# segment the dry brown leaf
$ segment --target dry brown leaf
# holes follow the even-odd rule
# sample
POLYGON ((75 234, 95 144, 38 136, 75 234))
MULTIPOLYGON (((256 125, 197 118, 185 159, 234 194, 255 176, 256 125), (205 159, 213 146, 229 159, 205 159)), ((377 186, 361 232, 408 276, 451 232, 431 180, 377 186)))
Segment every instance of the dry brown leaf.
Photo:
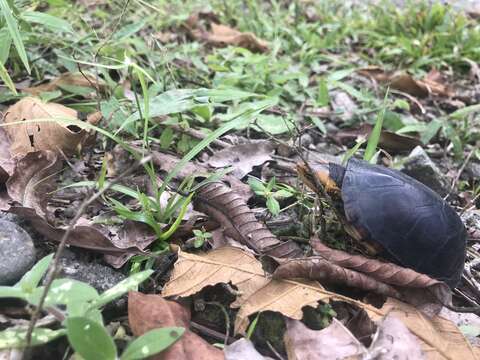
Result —
POLYGON ((451 97, 455 95, 454 91, 447 85, 446 85, 442 75, 438 70, 433 69, 421 80, 414 79, 411 75, 401 72, 386 72, 380 68, 376 67, 368 67, 358 70, 358 73, 371 78, 380 83, 389 83, 389 86, 395 89, 420 98, 426 97, 430 94, 446 97, 451 97))
POLYGON ((17 161, 14 171, 6 183, 7 192, 10 198, 22 207, 32 208, 41 217, 48 219, 49 217, 46 207, 47 205, 47 194, 56 189, 53 175, 57 174, 62 168, 62 163, 55 152, 45 150, 28 153, 17 161))
MULTIPOLYGON (((107 230, 98 225, 93 225, 89 223, 81 222, 74 227, 67 240, 67 244, 73 246, 100 252, 105 254, 105 261, 114 267, 118 268, 122 266, 132 255, 145 253, 139 247, 143 245, 141 242, 136 246, 131 246, 124 248, 115 245, 109 237, 104 233, 109 233, 107 230)), ((61 240, 66 230, 67 229, 53 226, 40 216, 36 214, 35 209, 15 206, 9 209, 9 212, 16 214, 30 223, 33 228, 47 240, 58 242, 61 240)))
POLYGON ((98 84, 94 76, 86 74, 84 75, 80 73, 65 73, 47 83, 32 87, 26 88, 23 91, 33 96, 37 96, 44 92, 54 91, 60 88, 72 86, 77 87, 90 88, 94 94, 96 86, 98 89, 103 88, 105 84, 100 80, 98 84))
POLYGON ((194 200, 194 208, 209 215, 223 227, 225 235, 234 239, 244 245, 248 246, 258 253, 265 254, 276 257, 288 257, 286 258, 298 257, 302 252, 298 245, 292 241, 282 242, 271 233, 266 226, 258 221, 243 199, 237 194, 231 191, 229 187, 222 183, 218 182, 214 182, 206 185, 199 189, 194 200))
POLYGON ((299 320, 286 319, 287 330, 284 336, 284 340, 289 360, 304 360, 327 359, 360 359, 362 355, 366 354, 366 349, 339 320, 333 319, 332 323, 327 327, 319 331, 310 329, 299 320))
MULTIPOLYGON (((397 134, 386 130, 382 130, 379 141, 379 147, 391 153, 400 153, 409 152, 417 146, 422 145, 422 142, 417 138, 409 136, 397 134)), ((373 128, 372 124, 362 124, 361 126, 355 129, 339 131, 331 135, 334 140, 340 144, 347 144, 354 143, 358 137, 362 137, 367 138, 370 134, 373 128)))
POLYGON ((211 16, 201 16, 210 23, 210 31, 207 31, 200 22, 200 18, 199 14, 194 14, 185 22, 188 28, 192 37, 199 41, 204 41, 214 46, 223 47, 227 45, 231 45, 246 48, 254 52, 267 52, 269 49, 269 44, 264 40, 257 38, 254 34, 249 32, 243 33, 227 26, 216 23, 216 18, 211 16))
POLYGON ((260 262, 252 255, 234 247, 223 247, 201 255, 192 254, 184 252, 178 249, 178 259, 174 267, 170 281, 165 286, 162 293, 163 296, 178 296, 185 297, 197 293, 206 286, 213 285, 220 283, 231 283, 239 289, 241 295, 232 306, 238 306, 256 290, 266 284, 268 280, 260 262))
POLYGON ((279 279, 288 279, 299 278, 318 281, 323 284, 330 284, 343 285, 368 291, 372 291, 382 295, 391 297, 402 298, 401 294, 394 288, 365 274, 336 265, 319 256, 300 259, 293 259, 282 263, 274 272, 273 277, 279 279))
POLYGON ((375 317, 382 316, 382 311, 362 302, 323 289, 317 282, 310 281, 272 280, 252 294, 242 305, 237 315, 235 323, 235 331, 238 333, 244 333, 249 323, 249 316, 258 312, 269 311, 274 311, 279 312, 292 319, 300 320, 303 315, 302 308, 306 306, 316 307, 319 300, 327 303, 331 300, 343 301, 357 306, 365 310, 370 317, 375 316, 375 317))
POLYGON ((68 154, 74 153, 78 146, 85 137, 87 133, 79 128, 75 125, 62 125, 52 120, 58 118, 77 120, 77 112, 60 104, 52 103, 45 103, 36 98, 28 97, 19 101, 7 110, 4 120, 5 124, 38 119, 52 119, 51 122, 35 122, 6 126, 5 128, 12 142, 11 151, 13 155, 21 155, 33 151, 44 150, 61 151, 68 154))
POLYGON ((275 147, 270 141, 258 141, 243 144, 235 145, 216 152, 208 159, 208 163, 211 167, 220 168, 230 166, 234 168, 232 174, 236 177, 240 179, 252 171, 253 167, 261 165, 270 160, 275 147))
POLYGON ((371 358, 378 360, 388 360, 392 359, 401 360, 421 360, 425 359, 419 340, 408 329, 402 321, 392 314, 387 314, 378 326, 377 332, 374 337, 374 340, 368 350, 371 358))
POLYGON ((7 133, 6 132, 4 127, 0 127, 0 184, 4 184, 12 173, 14 172, 15 162, 10 152, 11 143, 7 133))
POLYGON ((223 352, 211 345, 194 333, 189 330, 190 320, 190 312, 179 304, 171 301, 167 301, 158 295, 147 295, 136 292, 130 292, 128 298, 128 318, 131 329, 135 336, 140 336, 149 331, 157 328, 168 327, 184 327, 185 331, 182 337, 174 344, 166 350, 148 359, 157 360, 175 360, 179 359, 192 360, 217 360, 224 359, 223 352))
POLYGON ((479 359, 468 341, 454 323, 440 316, 436 316, 429 318, 420 311, 414 307, 391 298, 390 297, 381 309, 384 313, 388 313, 395 316, 403 322, 412 333, 418 337, 421 341, 422 350, 428 360, 447 360, 468 359, 477 360, 479 359))

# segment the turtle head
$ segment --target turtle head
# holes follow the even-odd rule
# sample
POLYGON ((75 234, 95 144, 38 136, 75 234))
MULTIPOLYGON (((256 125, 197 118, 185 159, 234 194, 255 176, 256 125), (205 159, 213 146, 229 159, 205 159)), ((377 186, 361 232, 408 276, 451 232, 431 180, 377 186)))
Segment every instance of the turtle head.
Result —
POLYGON ((340 165, 332 163, 323 163, 317 162, 315 163, 301 163, 297 164, 297 172, 304 183, 311 189, 316 192, 319 192, 318 185, 319 183, 324 186, 326 192, 332 194, 339 193, 342 185, 345 168, 340 165))

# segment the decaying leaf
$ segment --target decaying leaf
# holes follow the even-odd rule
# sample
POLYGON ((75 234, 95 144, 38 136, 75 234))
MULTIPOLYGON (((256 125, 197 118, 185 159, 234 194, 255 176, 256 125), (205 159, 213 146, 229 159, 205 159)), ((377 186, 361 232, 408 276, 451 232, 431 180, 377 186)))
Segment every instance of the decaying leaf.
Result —
POLYGON ((401 320, 389 313, 380 323, 377 329, 377 332, 371 345, 369 351, 371 358, 381 360, 391 360, 389 359, 405 360, 416 359, 421 360, 425 359, 419 340, 411 333, 401 320))
POLYGON ((8 178, 13 172, 15 165, 15 161, 14 161, 10 152, 10 147, 11 145, 10 140, 4 128, 0 126, 0 184, 4 184, 8 178))
POLYGON ((78 146, 85 137, 87 133, 75 125, 68 125, 64 122, 60 123, 55 121, 55 118, 77 120, 77 112, 60 104, 52 103, 44 103, 39 99, 31 97, 27 97, 19 101, 7 110, 4 120, 5 124, 13 123, 38 119, 52 119, 52 121, 32 122, 26 123, 14 124, 4 127, 12 142, 11 149, 12 155, 21 155, 33 151, 44 150, 61 151, 68 154, 74 153, 78 146))
POLYGON ((54 91, 60 89, 65 89, 72 92, 91 93, 95 93, 95 86, 99 89, 105 87, 103 81, 97 81, 94 76, 86 74, 84 75, 80 73, 65 73, 47 83, 32 87, 26 88, 23 91, 33 96, 37 96, 44 92, 49 92, 54 91))
MULTIPOLYGON (((74 227, 67 240, 67 244, 73 246, 100 252, 105 254, 105 261, 114 267, 119 268, 133 255, 138 254, 145 254, 139 246, 148 246, 141 242, 133 246, 122 248, 114 244, 110 238, 106 234, 107 230, 98 225, 93 225, 88 222, 82 221, 74 227)), ((48 240, 58 242, 60 242, 66 230, 67 229, 53 226, 42 217, 37 214, 34 209, 25 207, 13 206, 8 211, 18 215, 30 223, 34 229, 48 240)), ((131 244, 132 239, 128 240, 131 244)))
POLYGON ((184 327, 185 331, 182 337, 174 344, 166 350, 150 358, 157 360, 174 360, 178 359, 193 360, 219 360, 224 359, 223 352, 211 345, 194 333, 189 330, 190 316, 190 312, 179 304, 171 301, 167 301, 158 295, 147 295, 136 292, 130 292, 128 298, 128 318, 131 329, 135 336, 140 336, 149 331, 157 328, 168 327, 184 327))
POLYGON ((302 307, 309 306, 316 307, 319 301, 327 303, 331 300, 343 301, 357 306, 365 310, 370 317, 377 317, 383 314, 380 310, 372 306, 339 294, 328 291, 322 288, 317 282, 310 281, 276 280, 272 280, 252 294, 241 306, 235 322, 235 331, 238 333, 244 333, 249 323, 249 316, 256 313, 266 311, 274 311, 282 313, 283 315, 292 319, 300 320, 303 315, 302 307))
POLYGON ((445 283, 431 278, 424 274, 419 273, 411 269, 405 268, 392 263, 389 263, 374 259, 370 259, 360 255, 354 255, 341 251, 329 248, 318 240, 314 238, 312 242, 312 246, 315 252, 326 260, 343 268, 351 269, 364 274, 383 283, 393 285, 401 292, 405 294, 400 298, 406 298, 414 304, 419 305, 427 301, 434 302, 438 301, 443 304, 451 304, 451 291, 445 283), (418 289, 421 291, 406 291, 406 288, 418 289))
MULTIPOLYGON (((214 46, 222 47, 224 46, 231 45, 246 48, 254 52, 266 52, 269 50, 269 46, 267 42, 261 39, 257 38, 254 34, 249 32, 243 33, 237 30, 224 25, 219 24, 213 21, 210 24, 210 31, 207 31, 205 27, 200 23, 200 17, 198 13, 190 16, 186 23, 193 38, 199 41, 204 41, 214 46)), ((210 17, 206 20, 217 20, 210 17)))
POLYGON ((267 161, 271 160, 271 156, 274 150, 274 145, 268 141, 259 141, 257 142, 252 142, 244 144, 235 145, 217 152, 209 158, 208 163, 211 167, 220 168, 230 166, 234 168, 232 174, 236 177, 240 179, 252 171, 253 167, 261 165, 267 161))
POLYGON ((195 198, 194 204, 194 208, 209 215, 222 226, 226 235, 247 246, 259 253, 277 257, 298 257, 302 252, 296 243, 290 241, 282 242, 271 233, 264 224, 260 223, 244 201, 239 195, 233 192, 225 184, 218 182, 214 182, 206 185, 199 189, 195 198))
POLYGON ((242 359, 255 360, 271 360, 271 357, 265 357, 258 353, 251 341, 245 338, 242 338, 229 345, 224 348, 225 360, 238 360, 242 359))
POLYGON ((60 160, 55 152, 45 150, 43 151, 37 151, 28 153, 17 161, 14 172, 6 182, 7 191, 10 198, 22 207, 32 208, 40 216, 46 219, 49 217, 46 209, 47 195, 56 188, 53 176, 61 170, 62 165, 60 160))
POLYGON ((233 306, 238 306, 254 292, 268 282, 265 271, 262 268, 261 263, 256 260, 254 256, 235 247, 223 247, 201 255, 197 255, 188 253, 178 250, 178 259, 174 267, 170 281, 165 286, 162 293, 163 296, 178 296, 185 297, 196 293, 208 285, 214 285, 220 283, 231 283, 238 288, 241 294, 233 306))
POLYGON ((401 299, 402 295, 392 287, 365 274, 336 265, 319 256, 299 259, 295 259, 289 260, 281 264, 275 271, 273 277, 279 279, 288 279, 299 278, 318 281, 323 284, 334 284, 345 285, 354 288, 358 288, 363 290, 372 291, 385 296, 395 297, 401 299))
POLYGON ((311 330, 299 320, 286 319, 287 330, 284 336, 288 359, 293 360, 335 359, 359 359, 368 352, 366 349, 339 320, 333 319, 332 323, 324 329, 320 330, 311 330))
POLYGON ((438 70, 433 69, 421 80, 415 79, 409 74, 401 72, 386 72, 377 67, 369 67, 358 70, 358 73, 368 77, 372 78, 381 83, 388 83, 390 87, 395 89, 420 98, 424 98, 431 94, 439 96, 450 97, 455 95, 454 91, 447 85, 445 83, 441 74, 438 70))
MULTIPOLYGON (((421 146, 422 142, 417 138, 409 136, 397 134, 386 130, 382 130, 379 141, 379 147, 391 153, 402 153, 409 152, 417 146, 421 146)), ((354 142, 357 138, 362 137, 367 139, 373 129, 373 125, 366 123, 355 129, 345 130, 339 131, 331 135, 335 141, 341 144, 349 144, 354 142)))
POLYGON ((391 298, 389 298, 381 310, 394 316, 401 320, 413 334, 419 338, 423 352, 427 360, 445 360, 470 359, 477 360, 478 358, 470 344, 454 323, 439 316, 429 318, 420 311, 414 307, 391 298))

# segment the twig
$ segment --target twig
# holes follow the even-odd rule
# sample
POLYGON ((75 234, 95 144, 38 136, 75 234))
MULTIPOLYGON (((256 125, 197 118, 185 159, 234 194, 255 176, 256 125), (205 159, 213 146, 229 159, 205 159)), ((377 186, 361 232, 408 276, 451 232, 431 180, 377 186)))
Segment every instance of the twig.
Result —
MULTIPOLYGON (((205 326, 192 321, 190 321, 190 326, 201 333, 207 335, 220 341, 224 341, 226 337, 224 336, 226 335, 219 332, 209 328, 205 326)), ((232 337, 228 337, 227 340, 227 344, 232 344, 235 340, 236 339, 232 337)))
POLYGON ((461 175, 465 169, 472 156, 476 150, 476 147, 474 147, 469 153, 465 159, 456 176, 451 185, 451 187, 449 193, 445 196, 444 200, 447 200, 449 197, 453 192, 457 183, 459 180, 461 175))
POLYGON ((89 206, 113 186, 141 166, 152 159, 150 155, 143 158, 136 164, 131 167, 121 174, 115 179, 107 184, 91 196, 83 201, 78 210, 75 216, 71 221, 67 229, 63 235, 60 242, 54 257, 53 261, 50 265, 47 273, 45 286, 38 304, 32 315, 26 335, 26 348, 30 347, 33 330, 42 310, 44 303, 53 281, 55 278, 59 269, 60 258, 65 247, 68 239, 75 225, 89 206))
MULTIPOLYGON (((168 125, 174 130, 190 136, 196 139, 203 140, 206 136, 206 135, 199 131, 193 128, 185 129, 178 125, 168 125)), ((228 144, 228 143, 218 139, 212 140, 212 144, 222 148, 228 148, 232 146, 233 145, 228 144)))

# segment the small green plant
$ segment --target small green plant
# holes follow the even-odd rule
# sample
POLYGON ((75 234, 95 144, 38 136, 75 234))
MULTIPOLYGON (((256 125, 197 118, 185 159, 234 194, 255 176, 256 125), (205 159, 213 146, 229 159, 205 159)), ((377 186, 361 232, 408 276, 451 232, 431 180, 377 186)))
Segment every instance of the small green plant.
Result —
POLYGON ((254 177, 249 177, 248 183, 256 195, 266 198, 266 204, 267 208, 271 214, 275 216, 280 213, 280 205, 278 201, 279 199, 283 199, 291 197, 296 193, 294 189, 288 185, 282 184, 276 184, 275 178, 270 179, 270 181, 266 184, 254 177))
POLYGON ((195 237, 194 243, 193 243, 195 248, 199 248, 202 247, 207 240, 212 237, 212 234, 208 232, 207 233, 204 229, 200 230, 196 229, 192 231, 195 237))
MULTIPOLYGON (((137 289, 138 285, 149 277, 154 271, 147 270, 132 275, 101 294, 88 284, 75 280, 64 278, 54 280, 45 298, 44 307, 56 308, 61 307, 66 309, 64 313, 65 319, 59 329, 53 330, 46 328, 38 327, 33 330, 31 344, 33 346, 47 343, 59 337, 66 335, 73 349, 86 360, 94 360, 98 359, 113 360, 119 359, 124 360, 142 359, 166 349, 182 336, 184 329, 176 327, 156 329, 148 332, 131 342, 119 358, 115 344, 104 325, 101 310, 103 306, 129 291, 137 289)), ((41 280, 45 275, 53 257, 53 253, 42 259, 13 286, 0 286, 0 298, 15 298, 23 300, 32 305, 37 307, 45 290, 44 286, 39 286, 41 280)), ((0 349, 25 347, 26 343, 27 328, 12 328, 0 332, 0 349)))

